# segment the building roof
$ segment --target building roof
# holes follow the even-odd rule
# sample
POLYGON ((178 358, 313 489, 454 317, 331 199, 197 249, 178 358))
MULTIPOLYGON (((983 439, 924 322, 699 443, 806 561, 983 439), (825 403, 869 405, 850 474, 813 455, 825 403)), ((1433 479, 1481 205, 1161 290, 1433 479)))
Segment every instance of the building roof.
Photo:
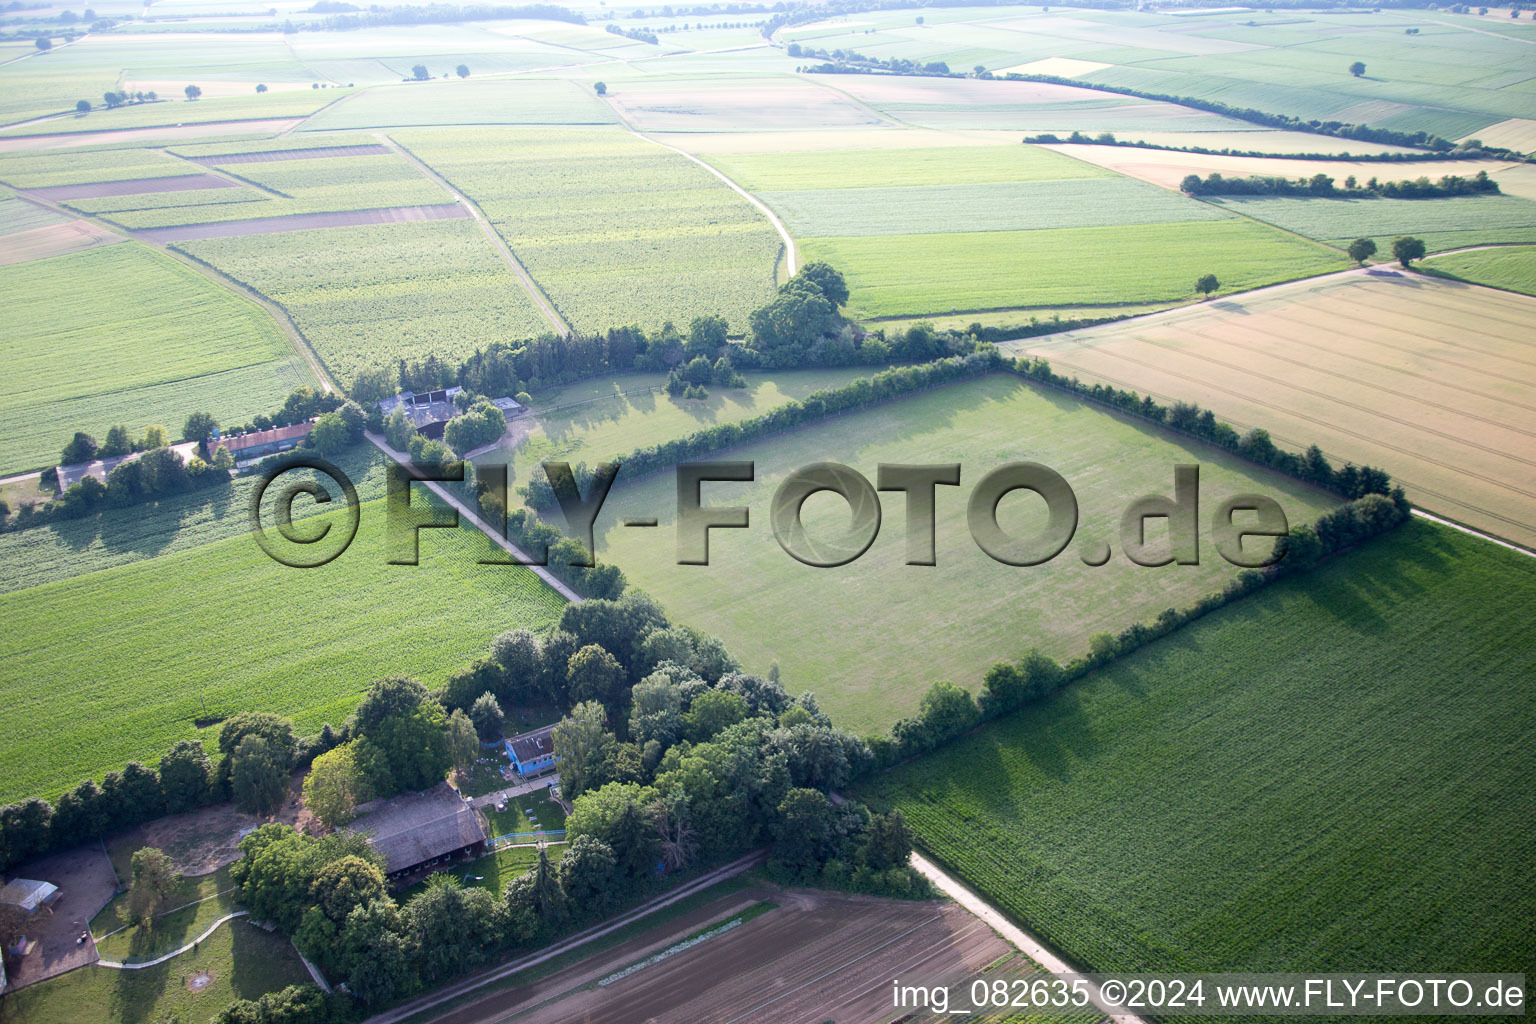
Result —
POLYGON ((210 454, 214 454, 219 447, 223 447, 236 457, 244 450, 266 445, 301 439, 307 436, 315 424, 307 422, 236 435, 218 436, 209 439, 206 445, 210 454))
POLYGON ((444 782, 426 791, 404 795, 364 806, 362 813, 348 828, 367 834, 372 848, 386 858, 385 872, 392 874, 485 840, 486 836, 474 811, 444 782))
POLYGON ((515 737, 508 742, 514 756, 519 764, 527 763, 553 753, 552 730, 554 726, 548 726, 535 731, 515 737))
POLYGON ((524 406, 511 397, 500 397, 491 400, 491 404, 503 412, 504 415, 510 418, 519 414, 524 411, 524 406))
POLYGON ((382 416, 389 417, 397 407, 402 408, 407 416, 418 430, 431 424, 445 422, 459 413, 452 399, 464 390, 460 386, 419 393, 408 391, 380 400, 377 404, 382 416))
POLYGON ((57 886, 45 881, 24 879, 14 879, 0 891, 0 903, 16 905, 31 914, 51 901, 59 891, 57 886))

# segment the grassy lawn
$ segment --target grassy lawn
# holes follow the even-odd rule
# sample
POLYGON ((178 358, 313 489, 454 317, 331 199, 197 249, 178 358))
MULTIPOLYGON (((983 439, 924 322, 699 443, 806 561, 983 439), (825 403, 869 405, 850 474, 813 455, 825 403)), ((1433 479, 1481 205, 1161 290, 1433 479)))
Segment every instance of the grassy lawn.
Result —
MULTIPOLYGON (((509 883, 536 865, 539 851, 535 845, 507 846, 468 863, 456 865, 448 872, 458 878, 465 886, 483 888, 500 898, 509 883)), ((415 895, 425 890, 427 882, 422 880, 396 894, 396 899, 403 904, 415 895)), ((550 861, 557 865, 567 847, 562 844, 551 844, 546 847, 550 861)))
POLYGON ((1232 220, 1118 226, 807 239, 803 244, 805 260, 824 260, 844 271, 850 290, 849 312, 857 318, 1106 302, 1156 302, 1192 296, 1195 279, 1207 271, 1217 274, 1226 292, 1348 267, 1346 256, 1253 222, 1232 220))
MULTIPOLYGON (((130 926, 126 919, 128 893, 118 894, 90 923, 102 959, 126 963, 144 962, 173 951, 194 940, 216 921, 235 910, 233 884, 229 876, 229 867, 224 867, 209 875, 184 878, 177 892, 165 900, 166 911, 155 918, 147 929, 130 926)), ((131 877, 131 868, 126 865, 118 869, 125 882, 131 877)))
POLYGON ((258 305, 233 295, 175 259, 134 243, 126 243, 0 268, 0 287, 13 298, 7 305, 9 398, 0 414, 0 470, 21 470, 54 464, 76 429, 102 439, 112 424, 125 423, 137 437, 150 422, 165 425, 176 438, 188 413, 207 409, 226 422, 240 422, 278 407, 293 387, 312 382, 292 346, 258 305), (73 301, 84 294, 95 298, 90 304, 73 301))
POLYGON ((513 834, 526 834, 539 831, 563 830, 566 816, 562 806, 549 797, 546 790, 514 797, 506 803, 506 810, 500 812, 493 806, 487 806, 484 811, 490 823, 491 837, 513 834))
POLYGON ((1468 252, 1439 257, 1424 264, 1422 269, 1443 277, 1519 292, 1529 295, 1536 295, 1536 246, 1515 246, 1468 252))
POLYGON ((363 503, 357 537, 345 553, 321 568, 302 570, 279 565, 243 536, 0 596, 7 629, 0 643, 0 699, 14 712, 0 727, 0 801, 33 795, 52 796, 82 777, 101 774, 135 758, 153 762, 178 738, 199 736, 195 721, 259 709, 291 716, 302 733, 344 720, 372 679, 400 671, 437 686, 448 672, 482 653, 492 636, 510 627, 544 628, 556 618, 564 602, 525 568, 476 564, 491 543, 473 528, 422 531, 419 566, 390 565, 382 500, 363 503))
MULTIPOLYGON (((624 374, 581 382, 553 391, 542 391, 536 396, 531 431, 519 441, 512 458, 514 488, 526 482, 541 462, 555 460, 594 464, 651 445, 660 444, 710 426, 752 418, 792 400, 799 400, 818 390, 839 387, 874 371, 869 367, 744 373, 748 386, 739 389, 710 386, 707 400, 672 398, 663 391, 643 390, 662 382, 655 374, 624 374)), ((504 450, 482 461, 507 459, 504 450)))
POLYGON ((261 994, 310 980, 290 942, 277 933, 268 933, 240 918, 221 927, 197 948, 156 967, 127 972, 92 965, 7 995, 0 1003, 0 1022, 7 1024, 151 1024, 176 1013, 189 1022, 208 1020, 235 999, 257 999, 261 994), (194 992, 192 985, 205 974, 207 983, 194 992))
POLYGON ((1433 971, 1448 963, 1467 971, 1503 971, 1536 957, 1536 892, 1528 883, 1536 863, 1528 829, 1533 813, 1536 646, 1527 627, 1536 584, 1526 557, 1445 528, 1414 521, 1396 534, 1217 612, 1034 707, 865 784, 860 793, 880 807, 900 807, 926 847, 992 901, 1075 962, 1100 971, 1433 971))
MULTIPOLYGON (((1059 659, 1081 654, 1093 632, 1119 629, 1219 587, 1235 570, 1215 554, 1202 521, 1203 564, 1148 569, 1117 556, 1106 566, 1091 569, 1077 557, 1082 543, 1116 541, 1121 510, 1141 494, 1170 494, 1175 463, 1200 463, 1203 511, 1233 493, 1257 491, 1279 499, 1293 522, 1310 521, 1334 498, 1205 447, 1055 393, 1038 392, 1002 374, 948 386, 832 419, 711 457, 756 462, 756 484, 706 484, 704 505, 749 507, 752 529, 712 532, 709 566, 677 566, 675 474, 667 471, 614 487, 596 525, 599 554, 623 567, 631 582, 659 599, 675 620, 720 635, 749 671, 766 671, 777 660, 791 691, 814 690, 837 723, 858 730, 883 729, 915 708, 922 692, 940 678, 974 689, 988 665, 1037 645, 1059 659), (767 519, 772 492, 789 471, 824 460, 841 461, 874 480, 878 463, 962 462, 962 487, 937 489, 937 568, 905 566, 904 499, 894 494, 884 499, 886 525, 871 549, 855 562, 829 570, 802 565, 779 548, 767 519), (989 471, 1018 459, 1044 463, 1069 480, 1080 506, 1077 542, 1049 564, 1024 569, 995 562, 975 546, 965 523, 969 490, 989 471), (660 530, 624 529, 616 524, 629 516, 658 516, 660 530), (913 623, 939 623, 944 627, 913 629, 913 623)), ((805 503, 806 530, 813 538, 845 528, 846 504, 828 494, 805 503)), ((1003 528, 1024 537, 1039 530, 1045 519, 1036 499, 1014 496, 1000 507, 1003 528)))

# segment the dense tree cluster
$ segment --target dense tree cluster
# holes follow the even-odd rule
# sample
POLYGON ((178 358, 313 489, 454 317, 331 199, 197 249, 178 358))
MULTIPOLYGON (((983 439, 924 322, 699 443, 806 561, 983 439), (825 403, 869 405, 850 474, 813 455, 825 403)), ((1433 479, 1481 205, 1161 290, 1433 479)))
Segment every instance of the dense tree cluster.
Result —
POLYGON ((1091 136, 1077 130, 1064 137, 1050 132, 1024 137, 1024 144, 1090 144, 1161 150, 1197 154, 1289 159, 1314 161, 1387 162, 1391 163, 1485 159, 1491 157, 1522 159, 1519 153, 1496 147, 1484 147, 1480 140, 1472 139, 1458 144, 1449 151, 1408 151, 1400 150, 1353 154, 1347 151, 1277 153, 1228 147, 1216 148, 1193 145, 1178 146, 1141 139, 1119 139, 1110 131, 1091 136))
POLYGON ((1181 192, 1192 195, 1239 195, 1344 198, 1367 196, 1404 199, 1427 199, 1469 195, 1499 194, 1500 186, 1484 170, 1469 178, 1449 174, 1433 182, 1427 177, 1410 180, 1381 182, 1374 177, 1361 186, 1352 175, 1340 188, 1332 177, 1319 173, 1309 178, 1290 179, 1279 177, 1253 176, 1242 178, 1225 178, 1219 172, 1202 179, 1198 174, 1189 174, 1181 182, 1181 192))

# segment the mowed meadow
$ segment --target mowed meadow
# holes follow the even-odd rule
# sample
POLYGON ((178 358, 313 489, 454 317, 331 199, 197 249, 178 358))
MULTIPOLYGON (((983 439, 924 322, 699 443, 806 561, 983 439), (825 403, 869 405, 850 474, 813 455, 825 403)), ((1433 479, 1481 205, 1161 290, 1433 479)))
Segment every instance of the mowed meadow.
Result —
POLYGON ((880 808, 901 808, 926 850, 1072 962, 1096 971, 1365 971, 1506 970, 1536 957, 1536 894, 1527 883, 1536 863, 1529 837, 1536 752, 1530 741, 1536 648, 1527 626, 1536 588, 1528 557, 1433 524, 1416 523, 1220 610, 1030 708, 860 786, 858 795, 880 808))
MULTIPOLYGON (((344 553, 322 568, 292 569, 269 558, 248 534, 1 595, 0 612, 8 626, 0 643, 0 699, 13 712, 0 727, 0 800, 54 795, 81 779, 119 768, 129 760, 155 761, 175 740, 203 735, 198 727, 248 709, 289 715, 305 733, 345 720, 373 679, 399 672, 439 686, 448 672, 482 654, 492 637, 511 627, 548 628, 565 602, 526 568, 477 564, 494 553, 489 539, 472 527, 422 531, 419 566, 391 565, 389 559, 406 553, 387 542, 383 499, 363 503, 357 537, 344 553)), ((301 533, 321 525, 313 520, 297 524, 301 533)))
MULTIPOLYGON (((1167 607, 1187 605, 1237 573, 1212 548, 1207 511, 1231 494, 1256 491, 1276 498, 1294 523, 1308 522, 1337 502, 1333 496, 1204 446, 1057 393, 1034 390, 1012 375, 998 374, 939 388, 815 423, 713 456, 756 463, 753 484, 705 484, 704 505, 749 507, 751 529, 711 531, 709 566, 677 565, 676 482, 671 471, 616 484, 603 508, 596 539, 599 557, 621 566, 632 583, 656 597, 674 619, 721 636, 750 671, 765 672, 776 661, 792 691, 812 690, 836 723, 859 732, 882 731, 915 709, 924 690, 941 678, 975 691, 987 666, 1036 646, 1063 660, 1085 653, 1090 635, 1153 619, 1167 607), (937 488, 937 567, 905 566, 904 505, 898 495, 887 496, 881 535, 860 559, 839 568, 813 568, 797 562, 777 544, 767 517, 772 495, 786 474, 828 460, 847 464, 874 481, 879 463, 962 463, 961 486, 937 488), (1039 462, 1062 474, 1075 491, 1080 510, 1076 538, 1060 556, 1045 565, 1021 569, 993 561, 974 544, 965 521, 969 491, 990 470, 1020 460, 1039 462), (1201 565, 1144 568, 1121 555, 1118 527, 1122 509, 1143 494, 1172 494, 1174 465, 1197 462, 1201 470, 1201 565), (1083 564, 1082 550, 1109 541, 1115 557, 1102 568, 1083 564), (625 517, 658 517, 660 530, 623 528, 625 517)), ((836 536, 847 527, 847 505, 835 496, 818 495, 806 502, 804 519, 809 536, 836 536)), ((1014 536, 1032 536, 1045 525, 1044 503, 1015 493, 999 507, 999 521, 1014 536)))

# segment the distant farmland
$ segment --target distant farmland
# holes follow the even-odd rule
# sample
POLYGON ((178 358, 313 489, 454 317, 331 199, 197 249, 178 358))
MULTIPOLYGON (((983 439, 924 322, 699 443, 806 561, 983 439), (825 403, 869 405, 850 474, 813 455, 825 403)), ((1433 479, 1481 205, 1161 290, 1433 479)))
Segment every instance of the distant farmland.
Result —
MULTIPOLYGON (((756 484, 707 484, 704 504, 749 506, 752 529, 713 531, 710 566, 678 566, 674 527, 676 480, 670 471, 616 486, 603 509, 597 539, 599 555, 621 566, 633 583, 659 599, 675 620, 719 635, 751 671, 764 671, 777 660, 792 691, 813 690, 837 723, 861 731, 883 730, 915 708, 922 693, 939 678, 975 689, 986 666, 1036 645, 1063 659, 1083 653, 1092 634, 1151 619, 1170 605, 1187 605, 1236 572, 1206 544, 1202 565, 1150 569, 1133 565, 1119 553, 1118 526, 1121 510, 1138 495, 1172 493, 1174 464, 1200 463, 1203 507, 1239 491, 1260 491, 1281 501, 1294 522, 1310 521, 1336 499, 1221 453, 1058 394, 1036 392, 1015 377, 1001 374, 948 386, 804 427, 713 457, 756 461, 756 484), (855 562, 835 569, 810 568, 794 560, 776 543, 767 518, 772 492, 788 471, 826 459, 849 464, 873 480, 878 463, 962 462, 962 487, 938 487, 937 568, 905 566, 904 507, 898 494, 884 497, 885 525, 873 547, 855 562), (985 472, 1016 459, 1042 462, 1062 474, 1075 489, 1081 510, 1077 541, 1048 565, 1020 569, 994 562, 976 547, 965 524, 966 498, 985 472), (1114 541, 1115 558, 1099 569, 1084 566, 1077 548, 1088 541, 1114 541), (660 530, 626 529, 616 524, 626 516, 659 516, 660 530)), ((847 526, 846 504, 823 494, 805 504, 807 531, 832 534, 847 526)), ((1037 500, 1014 496, 1001 506, 1005 527, 1023 536, 1039 529, 1045 518, 1037 500)))
POLYGON ((1536 431, 1531 428, 1536 367, 1529 354, 1535 304, 1530 298, 1421 277, 1388 272, 1354 275, 1121 324, 1008 345, 1009 351, 1047 357, 1057 371, 1109 382, 1166 400, 1198 401, 1241 429, 1263 425, 1281 443, 1294 448, 1317 442, 1331 458, 1383 466, 1426 508, 1526 545, 1536 544, 1536 431))
POLYGON ((8 398, 0 413, 0 471, 54 466, 63 447, 79 429, 102 439, 113 424, 124 424, 137 438, 150 423, 165 425, 175 439, 190 412, 205 410, 230 423, 276 409, 293 387, 314 383, 292 345, 255 303, 238 298, 177 260, 135 243, 124 243, 0 268, 0 288, 7 294, 8 398), (93 297, 93 303, 72 305, 69 317, 60 316, 60 304, 68 295, 93 297))
POLYGON ((527 568, 476 565, 491 543, 474 528, 423 531, 419 567, 387 565, 383 501, 364 503, 357 539, 343 555, 321 569, 295 570, 272 561, 245 535, 0 596, 0 614, 8 624, 0 643, 0 699, 11 712, 0 725, 0 802, 33 795, 54 796, 81 778, 119 768, 130 759, 156 760, 175 740, 199 735, 195 722, 256 709, 290 716, 305 733, 346 719, 373 678, 401 672, 438 686, 448 672, 482 653, 492 637, 507 628, 547 628, 564 603, 527 568))
MULTIPOLYGON (((1425 200, 1373 198, 1366 199, 1211 197, 1208 201, 1216 205, 1312 238, 1345 247, 1354 237, 1374 237, 1383 258, 1390 255, 1392 238, 1402 234, 1423 238, 1430 251, 1497 242, 1536 242, 1536 202, 1511 195, 1477 195, 1425 200)), ((1392 172, 1380 175, 1387 180, 1417 175, 1392 172)))
POLYGON ((1536 644, 1527 628, 1536 585, 1529 558, 1447 529, 1414 521, 1392 536, 1225 608, 1025 711, 999 721, 941 751, 869 780, 859 793, 878 807, 899 807, 928 849, 986 897, 1076 963, 1101 971, 1361 971, 1506 970, 1536 958, 1536 851, 1528 840, 1536 799, 1527 783, 1536 769, 1529 724, 1536 711, 1536 644))

